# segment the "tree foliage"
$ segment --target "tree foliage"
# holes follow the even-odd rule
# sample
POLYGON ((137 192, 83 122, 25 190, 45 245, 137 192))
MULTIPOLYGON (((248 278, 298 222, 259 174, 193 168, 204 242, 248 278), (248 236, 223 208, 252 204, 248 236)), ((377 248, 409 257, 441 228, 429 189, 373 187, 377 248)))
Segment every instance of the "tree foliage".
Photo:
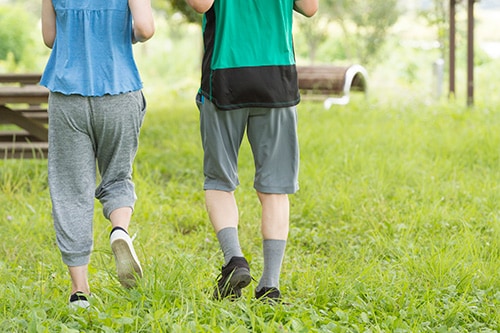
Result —
MULTIPOLYGON (((386 39, 388 30, 397 20, 399 16, 398 5, 398 0, 320 0, 320 9, 314 20, 299 20, 300 29, 307 37, 310 61, 314 61, 316 49, 328 38, 325 21, 339 24, 343 32, 345 53, 348 57, 366 64, 375 60, 386 39)), ((200 22, 200 16, 186 4, 186 0, 156 0, 156 4, 164 6, 168 4, 169 9, 182 13, 189 22, 200 22)))
MULTIPOLYGON (((439 0, 433 0, 431 6, 427 9, 419 11, 419 15, 427 22, 428 26, 433 27, 436 33, 436 39, 439 43, 442 58, 444 59, 447 51, 449 48, 449 3, 439 0)), ((465 1, 459 1, 455 4, 457 12, 463 12, 467 10, 467 5, 465 1)), ((456 33, 464 38, 466 33, 459 24, 456 28, 456 33)), ((460 20, 460 17, 456 18, 460 20)))
POLYGON ((201 23, 201 15, 194 11, 186 2, 186 0, 153 0, 153 6, 157 9, 163 10, 168 13, 177 12, 181 13, 186 19, 188 22, 201 23))
POLYGON ((386 39, 389 28, 396 23, 399 17, 398 0, 322 0, 321 5, 322 14, 330 17, 332 21, 338 23, 343 31, 346 43, 347 54, 352 58, 356 58, 363 63, 369 63, 375 60, 386 39))
POLYGON ((23 8, 12 5, 7 6, 0 6, 0 60, 4 60, 12 56, 15 62, 19 62, 28 49, 33 45, 32 35, 31 33, 33 21, 29 14, 23 8))

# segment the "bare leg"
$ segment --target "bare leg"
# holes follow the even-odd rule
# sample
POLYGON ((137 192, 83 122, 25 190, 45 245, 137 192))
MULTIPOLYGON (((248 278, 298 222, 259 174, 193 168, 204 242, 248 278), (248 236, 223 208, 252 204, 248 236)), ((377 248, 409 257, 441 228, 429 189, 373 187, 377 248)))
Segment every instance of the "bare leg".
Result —
POLYGON ((110 236, 110 243, 115 259, 116 268, 119 280, 122 285, 127 288, 135 287, 137 283, 137 279, 143 276, 142 268, 133 246, 132 241, 128 233, 128 228, 130 223, 132 212, 132 207, 122 207, 114 210, 110 215, 110 220, 113 226, 113 230, 110 236))
POLYGON ((210 220, 216 233, 225 228, 230 227, 238 228, 238 208, 234 196, 234 192, 230 192, 214 190, 206 190, 205 195, 206 205, 210 220))
MULTIPOLYGON (((289 203, 287 194, 266 194, 257 192, 262 205, 262 228, 263 244, 264 268, 262 276, 256 289, 256 298, 261 297, 274 288, 278 289, 281 269, 289 230, 289 203)), ((276 289, 269 297, 280 298, 280 293, 276 289)))
POLYGON ((90 289, 89 287, 87 274, 88 270, 88 265, 81 266, 68 266, 72 282, 72 286, 71 293, 72 294, 78 291, 86 294, 90 294, 90 289))
POLYGON ((257 192, 259 198, 262 205, 262 221, 261 228, 263 239, 287 240, 289 229, 289 202, 287 194, 268 194, 257 192))
POLYGON ((110 215, 110 220, 113 228, 116 227, 120 227, 127 231, 128 233, 128 228, 131 220, 132 212, 132 208, 130 207, 120 207, 122 208, 115 209, 110 215))
MULTIPOLYGON (((72 294, 78 291, 86 294, 90 294, 90 290, 88 280, 88 265, 81 266, 68 266, 72 282, 72 294)), ((118 226, 128 231, 132 213, 132 209, 129 207, 123 207, 115 210, 111 213, 110 218, 113 227, 118 226)))
POLYGON ((222 251, 224 255, 225 263, 221 270, 221 275, 214 292, 214 299, 220 299, 230 297, 240 297, 242 288, 247 287, 251 280, 251 277, 248 263, 244 257, 239 243, 238 234, 238 210, 235 198, 233 192, 220 191, 216 190, 205 190, 206 206, 210 220, 216 233, 222 251))

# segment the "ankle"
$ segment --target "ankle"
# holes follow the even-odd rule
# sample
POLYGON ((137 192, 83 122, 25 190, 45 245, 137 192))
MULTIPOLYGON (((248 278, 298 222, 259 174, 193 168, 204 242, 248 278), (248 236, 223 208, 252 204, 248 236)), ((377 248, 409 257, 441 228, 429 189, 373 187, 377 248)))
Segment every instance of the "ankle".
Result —
POLYGON ((82 287, 84 288, 78 287, 72 287, 71 292, 72 296, 74 294, 81 294, 90 295, 91 293, 89 288, 87 287, 88 288, 82 287))
POLYGON ((114 233, 112 232, 118 231, 116 230, 120 230, 124 232, 128 235, 128 231, 123 227, 119 226, 114 226, 111 231, 110 234, 110 235, 114 233))

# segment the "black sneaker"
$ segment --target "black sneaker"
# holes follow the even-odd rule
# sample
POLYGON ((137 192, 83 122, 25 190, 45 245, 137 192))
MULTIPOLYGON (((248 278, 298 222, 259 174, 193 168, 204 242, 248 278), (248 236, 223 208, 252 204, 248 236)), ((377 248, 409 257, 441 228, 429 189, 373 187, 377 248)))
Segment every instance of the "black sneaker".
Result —
POLYGON ((281 303, 281 294, 279 290, 275 287, 264 287, 258 291, 256 289, 255 294, 255 298, 264 302, 271 304, 281 303))
POLYGON ((90 304, 88 300, 88 295, 85 294, 81 292, 78 291, 72 294, 71 295, 69 301, 69 305, 71 309, 76 310, 82 308, 82 309, 86 309, 90 307, 90 304))
POLYGON ((245 287, 250 283, 251 279, 250 271, 248 263, 244 257, 232 257, 228 264, 222 267, 217 284, 214 291, 213 297, 218 300, 228 297, 233 298, 241 297, 241 289, 245 287))

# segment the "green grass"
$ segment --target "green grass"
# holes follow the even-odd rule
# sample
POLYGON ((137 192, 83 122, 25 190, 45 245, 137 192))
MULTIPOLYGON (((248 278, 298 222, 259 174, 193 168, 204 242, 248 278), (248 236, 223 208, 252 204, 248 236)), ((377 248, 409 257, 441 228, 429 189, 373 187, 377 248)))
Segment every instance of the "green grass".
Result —
MULTIPOLYGON (((291 198, 291 231, 282 273, 281 288, 288 305, 271 307, 252 300, 254 283, 245 290, 243 298, 235 302, 211 300, 210 294, 221 265, 222 256, 205 212, 202 188, 202 157, 198 129, 198 112, 191 98, 151 95, 134 172, 138 200, 131 230, 137 237, 135 243, 145 271, 144 278, 136 290, 123 290, 117 281, 108 241, 109 223, 103 219, 100 205, 96 203, 95 224, 95 247, 90 266, 90 282, 94 297, 92 311, 71 312, 67 307, 69 278, 56 246, 51 217, 45 160, 0 160, 0 282, 0 332, 406 332, 495 332, 500 330, 500 217, 498 206, 500 199, 500 113, 497 105, 467 109, 459 103, 430 103, 355 99, 347 106, 324 110, 320 104, 304 100, 299 111, 301 151, 300 191, 291 198)), ((241 152, 241 186, 237 191, 241 220, 241 243, 256 278, 260 276, 262 264, 258 201, 252 189, 253 167, 249 146, 245 142, 241 152)))
MULTIPOLYGON (((202 187, 202 155, 194 96, 199 79, 201 44, 199 28, 158 20, 157 34, 150 42, 135 47, 149 105, 134 173, 138 198, 131 228, 145 275, 137 289, 124 291, 118 283, 108 240, 110 227, 96 201, 94 250, 90 267, 90 283, 94 297, 91 311, 72 312, 67 307, 70 280, 55 243, 45 160, 0 160, 0 332, 395 332, 500 332, 500 105, 498 73, 500 69, 499 59, 483 62, 475 68, 475 108, 465 108, 465 52, 458 55, 456 101, 432 99, 432 63, 439 55, 436 50, 427 51, 401 47, 394 41, 389 43, 386 60, 369 70, 369 101, 355 95, 351 104, 326 110, 319 104, 304 100, 299 109, 301 153, 300 191, 291 197, 291 227, 280 287, 289 305, 272 307, 253 301, 254 282, 244 292, 244 297, 236 302, 210 300, 210 295, 223 259, 205 211, 202 187)), ((241 243, 256 280, 262 271, 259 205, 252 187, 253 163, 247 142, 241 150, 241 185, 236 194, 241 214, 241 243)), ((46 54, 40 61, 40 72, 46 62, 46 54)))

